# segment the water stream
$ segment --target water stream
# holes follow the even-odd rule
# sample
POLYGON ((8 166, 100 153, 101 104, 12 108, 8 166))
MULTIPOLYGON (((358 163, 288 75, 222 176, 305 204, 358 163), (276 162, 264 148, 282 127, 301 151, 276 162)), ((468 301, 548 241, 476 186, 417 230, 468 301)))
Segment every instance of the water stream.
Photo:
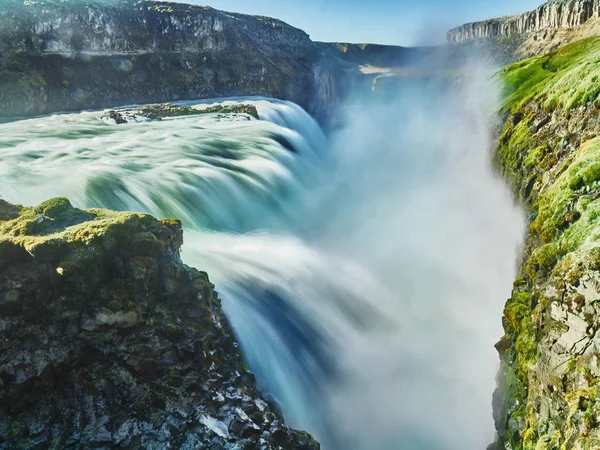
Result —
POLYGON ((312 432, 328 450, 458 450, 483 449, 493 438, 491 399, 498 362, 493 346, 502 333, 500 316, 514 276, 523 222, 505 186, 491 173, 488 120, 495 90, 482 80, 457 90, 418 82, 381 101, 358 101, 342 110, 344 126, 326 136, 317 123, 296 104, 268 99, 234 99, 257 105, 261 120, 193 116, 118 125, 101 120, 102 111, 55 115, 0 124, 0 196, 10 201, 33 205, 55 196, 67 196, 77 207, 97 207, 148 212, 157 217, 180 217, 186 229, 183 261, 208 272, 221 295, 225 310, 262 389, 280 404, 289 424, 312 432))

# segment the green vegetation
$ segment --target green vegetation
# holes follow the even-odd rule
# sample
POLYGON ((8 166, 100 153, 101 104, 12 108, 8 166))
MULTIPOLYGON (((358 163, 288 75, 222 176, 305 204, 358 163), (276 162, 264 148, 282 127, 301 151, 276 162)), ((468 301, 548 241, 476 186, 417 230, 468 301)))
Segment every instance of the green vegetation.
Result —
POLYGON ((546 55, 536 57, 507 66, 498 74, 504 85, 504 102, 503 111, 517 112, 528 102, 534 100, 542 105, 548 110, 559 108, 571 109, 590 102, 600 106, 597 102, 600 94, 600 68, 598 64, 600 57, 600 38, 593 37, 570 44, 546 55))
MULTIPOLYGON (((550 316, 550 305, 554 302, 561 303, 561 297, 552 294, 553 290, 560 292, 567 285, 578 286, 585 275, 600 270, 600 141, 598 128, 600 113, 600 38, 590 38, 566 46, 548 54, 507 66, 497 74, 504 86, 504 99, 499 114, 507 119, 496 150, 495 160, 498 168, 512 185, 516 197, 530 213, 530 224, 518 281, 504 311, 505 335, 499 348, 507 373, 503 403, 506 416, 507 439, 514 450, 537 450, 564 449, 567 442, 576 440, 584 448, 598 448, 598 435, 589 431, 596 428, 600 410, 596 403, 598 380, 588 369, 589 361, 574 352, 570 360, 551 367, 544 366, 554 357, 551 345, 544 341, 551 332, 565 332, 568 328, 565 323, 556 324, 550 316), (539 397, 555 399, 560 394, 566 412, 561 417, 559 402, 550 418, 540 419, 539 397), (542 383, 543 376, 552 377, 552 370, 564 371, 563 385, 557 388, 542 383)), ((567 300, 582 306, 591 300, 580 295, 567 300)))
POLYGON ((600 139, 594 139, 582 145, 571 157, 571 162, 566 169, 540 196, 537 205, 538 215, 531 225, 531 232, 536 233, 544 244, 552 245, 554 254, 552 258, 559 258, 571 252, 600 246, 600 223, 598 219, 600 212, 600 200, 589 194, 598 187, 598 182, 600 178, 600 139))
POLYGON ((66 198, 55 198, 47 201, 36 207, 14 207, 5 202, 0 203, 0 224, 0 248, 7 249, 12 248, 13 252, 23 249, 40 262, 62 263, 72 266, 67 260, 81 262, 81 257, 88 259, 95 257, 94 246, 99 243, 104 248, 110 248, 123 236, 131 233, 131 245, 139 255, 160 250, 157 246, 163 245, 152 233, 142 231, 146 229, 153 229, 159 224, 170 226, 173 221, 158 222, 150 216, 142 214, 94 209, 85 211, 74 208, 66 198))

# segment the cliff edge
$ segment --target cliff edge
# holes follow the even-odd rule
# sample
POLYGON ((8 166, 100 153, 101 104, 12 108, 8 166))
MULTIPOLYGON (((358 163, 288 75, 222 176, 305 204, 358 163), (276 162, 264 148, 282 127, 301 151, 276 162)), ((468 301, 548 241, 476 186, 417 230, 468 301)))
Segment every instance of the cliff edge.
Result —
POLYGON ((533 10, 521 14, 469 23, 450 30, 447 35, 447 41, 451 44, 463 44, 476 40, 488 41, 490 48, 506 48, 506 52, 510 51, 510 59, 521 59, 545 53, 556 49, 571 42, 600 34, 600 0, 550 0, 533 10))
POLYGON ((497 345, 501 360, 499 386, 494 396, 494 413, 498 436, 498 449, 600 449, 600 217, 600 68, 597 63, 600 53, 600 38, 589 38, 563 47, 556 51, 508 66, 497 75, 505 87, 502 115, 505 121, 496 151, 496 165, 510 182, 517 198, 530 214, 530 223, 518 277, 515 281, 512 296, 506 304, 503 320, 505 335, 497 345))
POLYGON ((220 11, 206 6, 147 0, 3 0, 0 4, 0 117, 31 116, 55 112, 107 108, 130 104, 157 103, 169 101, 236 96, 263 96, 295 102, 317 117, 326 116, 327 110, 344 99, 347 85, 360 75, 359 65, 375 62, 389 66, 401 65, 413 58, 414 50, 388 46, 369 46, 367 51, 354 52, 350 60, 341 52, 329 51, 330 45, 313 42, 305 32, 276 19, 220 11))
POLYGON ((222 12, 208 7, 156 1, 116 0, 101 1, 7 0, 0 7, 0 117, 28 116, 59 111, 91 109, 137 103, 147 103, 200 98, 251 95, 266 96, 290 100, 310 108, 316 94, 313 79, 318 68, 318 56, 308 34, 275 19, 222 12))
POLYGON ((248 370, 221 309, 220 302, 207 275, 182 264, 178 256, 183 237, 181 225, 177 220, 157 220, 148 215, 95 209, 84 211, 72 207, 68 200, 59 198, 29 209, 0 201, 0 386, 0 449, 66 449, 70 448, 181 449, 319 449, 319 445, 307 434, 289 429, 256 390, 255 378, 248 370))

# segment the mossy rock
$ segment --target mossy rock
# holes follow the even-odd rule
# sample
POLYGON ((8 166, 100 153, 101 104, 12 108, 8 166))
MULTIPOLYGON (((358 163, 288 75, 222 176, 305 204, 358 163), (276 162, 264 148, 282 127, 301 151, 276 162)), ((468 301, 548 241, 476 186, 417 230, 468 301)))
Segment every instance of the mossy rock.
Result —
POLYGON ((598 438, 595 405, 597 379, 580 375, 575 368, 590 363, 588 353, 577 347, 563 350, 557 337, 576 329, 571 320, 578 320, 594 329, 597 314, 595 294, 591 287, 600 273, 600 141, 598 137, 600 97, 600 38, 595 37, 570 44, 548 54, 510 65, 496 75, 504 86, 504 101, 499 112, 505 122, 496 151, 495 163, 514 189, 515 197, 529 214, 529 227, 518 278, 504 310, 504 336, 497 346, 502 360, 502 375, 497 427, 501 435, 499 448, 532 449, 563 448, 567 442, 583 448, 597 448, 591 442, 598 438), (553 405, 549 407, 541 399, 550 399, 553 405), (555 376, 561 379, 561 384, 553 381, 555 376))
POLYGON ((135 119, 139 117, 155 121, 159 121, 165 118, 169 118, 189 116, 196 116, 212 114, 242 114, 250 116, 256 119, 259 119, 258 109, 253 105, 246 104, 218 105, 201 108, 170 104, 159 104, 153 105, 142 106, 138 108, 119 111, 112 110, 104 114, 103 118, 114 120, 118 124, 124 124, 128 123, 127 118, 135 119))
POLYGON ((504 87, 504 103, 503 110, 516 112, 528 102, 534 100, 544 105, 547 110, 560 108, 571 109, 590 103, 598 104, 600 95, 600 68, 598 61, 600 54, 600 38, 592 37, 565 46, 548 54, 521 61, 508 66, 498 73, 498 77, 504 87))
POLYGON ((1 199, 0 200, 0 222, 10 220, 17 218, 22 207, 15 205, 13 205, 1 199))
POLYGON ((174 245, 180 246, 182 242, 181 223, 176 220, 159 221, 146 214, 119 212, 97 209, 85 211, 73 207, 67 198, 56 198, 47 201, 36 207, 15 208, 3 207, 8 212, 6 216, 13 218, 0 223, 0 243, 6 246, 22 248, 38 262, 49 262, 56 263, 72 257, 76 259, 81 248, 85 248, 87 252, 92 253, 94 248, 107 252, 116 250, 125 238, 128 245, 120 250, 143 256, 157 254, 165 250, 165 240, 173 239, 174 245))

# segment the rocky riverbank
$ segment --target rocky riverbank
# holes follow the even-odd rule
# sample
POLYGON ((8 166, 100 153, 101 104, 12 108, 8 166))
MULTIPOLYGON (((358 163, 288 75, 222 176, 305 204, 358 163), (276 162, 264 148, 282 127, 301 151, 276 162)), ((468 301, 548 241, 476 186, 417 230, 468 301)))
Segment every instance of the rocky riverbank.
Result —
POLYGON ((290 430, 257 390, 254 376, 248 370, 222 311, 220 301, 207 275, 182 264, 178 253, 184 239, 181 224, 175 220, 158 220, 143 214, 113 212, 99 209, 84 211, 72 207, 67 199, 54 199, 30 209, 0 201, 0 407, 0 449, 95 448, 158 449, 170 448, 189 449, 319 449, 319 445, 306 433, 290 430))
POLYGON ((156 105, 146 105, 131 109, 129 108, 107 111, 100 119, 118 124, 123 124, 131 122, 148 121, 159 121, 165 118, 187 116, 214 115, 221 119, 235 120, 240 119, 244 120, 259 119, 259 115, 255 106, 247 104, 218 105, 195 108, 191 107, 171 104, 160 104, 156 105))

